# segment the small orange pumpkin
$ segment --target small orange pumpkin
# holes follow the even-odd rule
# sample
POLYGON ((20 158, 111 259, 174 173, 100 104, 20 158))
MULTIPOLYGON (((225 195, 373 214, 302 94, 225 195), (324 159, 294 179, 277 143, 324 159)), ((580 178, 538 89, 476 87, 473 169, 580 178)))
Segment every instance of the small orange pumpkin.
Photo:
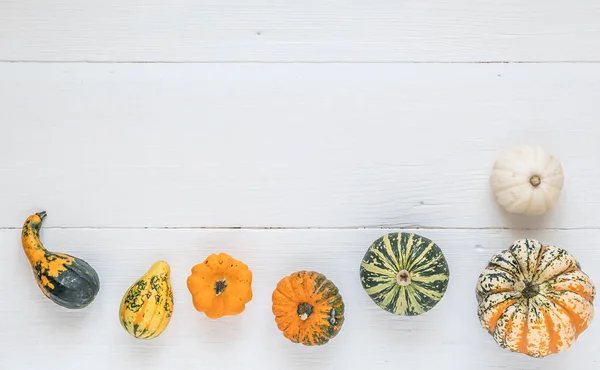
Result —
POLYGON ((280 280, 272 295, 272 309, 278 327, 286 338, 295 343, 300 343, 307 346, 323 345, 338 334, 344 321, 344 303, 337 287, 322 274, 312 271, 299 271, 280 280))
POLYGON ((225 253, 212 254, 202 263, 193 266, 192 273, 187 280, 187 286, 192 296, 194 306, 197 311, 205 313, 208 318, 215 319, 225 316, 237 315, 243 312, 247 303, 251 300, 253 295, 251 287, 252 279, 252 274, 247 265, 225 253))

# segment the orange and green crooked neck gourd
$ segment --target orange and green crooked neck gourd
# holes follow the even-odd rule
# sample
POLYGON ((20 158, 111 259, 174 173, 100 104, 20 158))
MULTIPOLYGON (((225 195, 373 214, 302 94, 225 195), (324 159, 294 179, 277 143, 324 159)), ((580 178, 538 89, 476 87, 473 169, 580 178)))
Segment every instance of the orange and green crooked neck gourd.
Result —
POLYGON ((170 267, 165 261, 158 261, 152 265, 148 271, 140 278, 136 282, 132 284, 123 297, 120 307, 119 314, 120 321, 124 329, 132 336, 139 339, 152 339, 157 337, 164 332, 170 321, 173 310, 173 293, 170 281, 170 267))
POLYGON ((22 246, 33 270, 38 286, 47 297, 60 306, 71 309, 77 309, 86 307, 94 300, 99 291, 100 285, 97 273, 87 262, 82 259, 66 254, 47 251, 38 237, 43 220, 47 216, 46 212, 39 212, 28 217, 22 228, 22 246))
POLYGON ((594 315, 593 303, 596 292, 595 287, 590 279, 581 269, 575 258, 564 249, 553 246, 546 246, 533 239, 523 239, 515 242, 510 248, 495 255, 490 261, 478 280, 477 285, 478 313, 481 325, 491 334, 498 345, 510 351, 523 353, 533 357, 542 357, 565 351, 588 326, 594 315))

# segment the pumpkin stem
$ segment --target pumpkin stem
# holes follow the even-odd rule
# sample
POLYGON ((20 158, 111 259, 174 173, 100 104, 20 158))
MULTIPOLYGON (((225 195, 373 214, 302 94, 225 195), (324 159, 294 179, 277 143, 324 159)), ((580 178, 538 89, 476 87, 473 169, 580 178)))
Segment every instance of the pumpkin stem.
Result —
POLYGON ((539 294, 539 285, 535 283, 526 281, 525 283, 521 282, 517 283, 514 287, 520 292, 523 297, 529 299, 534 297, 539 294))
POLYGON ((410 273, 406 270, 402 270, 397 274, 396 279, 398 285, 403 286, 407 286, 411 284, 411 277, 410 273))
POLYGON ((539 175, 533 175, 530 179, 529 181, 532 186, 536 187, 540 185, 541 183, 541 179, 539 175))
POLYGON ((299 304, 297 310, 297 312, 301 320, 304 321, 306 320, 312 315, 313 311, 313 306, 308 303, 304 302, 299 304))
POLYGON ((219 296, 225 290, 227 286, 227 282, 225 279, 221 279, 216 281, 214 289, 215 289, 216 295, 217 296, 219 296))

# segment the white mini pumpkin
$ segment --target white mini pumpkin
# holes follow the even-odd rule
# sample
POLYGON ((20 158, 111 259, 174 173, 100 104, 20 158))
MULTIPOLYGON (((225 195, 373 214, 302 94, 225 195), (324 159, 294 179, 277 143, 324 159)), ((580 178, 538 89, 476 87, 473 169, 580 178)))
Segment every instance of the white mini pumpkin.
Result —
POLYGON ((538 147, 522 146, 508 151, 499 156, 494 164, 490 179, 492 188, 498 203, 504 207, 508 212, 530 215, 541 215, 553 207, 559 198, 563 187, 564 177, 562 166, 557 159, 538 147))

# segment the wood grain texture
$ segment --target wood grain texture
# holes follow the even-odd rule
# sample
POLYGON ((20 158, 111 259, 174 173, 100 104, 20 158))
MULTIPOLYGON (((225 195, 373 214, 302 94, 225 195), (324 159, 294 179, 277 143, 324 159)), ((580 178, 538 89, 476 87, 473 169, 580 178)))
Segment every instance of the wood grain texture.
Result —
POLYGON ((0 227, 19 227, 30 213, 48 210, 47 227, 310 227, 341 228, 386 226, 450 228, 600 228, 600 169, 596 163, 600 155, 598 118, 600 95, 600 65, 512 65, 284 64, 135 64, 16 64, 0 64, 2 133, 0 137, 0 172, 2 179, 0 227), (564 191, 556 208, 541 218, 511 217, 496 204, 488 180, 495 157, 503 150, 522 144, 540 145, 562 161, 566 176, 564 191))
POLYGON ((600 33, 600 3, 594 0, 559 1, 429 0, 389 1, 385 0, 327 1, 212 0, 192 1, 188 0, 78 1, 2 0, 0 4, 0 60, 91 61, 281 61, 286 62, 309 61, 345 61, 354 62, 377 61, 431 61, 435 62, 494 61, 600 61, 600 49, 596 46, 600 33))
POLYGON ((594 322, 567 352, 541 360, 507 352, 497 346, 490 335, 481 328, 477 318, 475 288, 477 278, 491 256, 519 238, 530 237, 565 247, 581 262, 583 268, 596 283, 600 282, 598 230, 559 231, 416 230, 437 242, 448 260, 451 275, 447 293, 435 308, 422 316, 410 318, 394 316, 378 308, 361 288, 358 272, 360 261, 370 243, 389 230, 45 230, 40 235, 48 248, 76 255, 85 259, 96 268, 101 279, 101 291, 93 304, 83 311, 68 311, 53 304, 38 290, 20 244, 19 230, 1 230, 0 235, 0 268, 6 284, 0 284, 0 295, 6 303, 0 309, 0 313, 5 320, 0 335, 0 353, 6 369, 73 369, 72 364, 93 361, 93 369, 159 368, 167 370, 197 367, 226 369, 327 369, 358 368, 397 369, 401 367, 421 369, 491 369, 558 370, 576 366, 577 370, 594 370, 600 360, 596 339, 600 335, 598 323, 594 322), (271 310, 271 294, 280 278, 301 268, 321 271, 339 287, 346 305, 346 320, 340 334, 324 347, 308 348, 291 343, 277 330, 271 310), (212 321, 194 310, 185 282, 193 264, 201 262, 209 253, 225 251, 248 264, 253 273, 254 296, 243 315, 212 321), (150 342, 135 340, 120 327, 117 312, 122 295, 133 281, 157 259, 166 259, 171 265, 175 304, 172 321, 163 335, 150 342))
POLYGON ((0 331, 0 370, 73 369, 83 364, 91 370, 170 369, 334 369, 565 370, 597 370, 599 326, 595 321, 568 352, 541 360, 502 351, 478 323, 475 283, 490 257, 518 238, 529 237, 568 248, 596 284, 600 284, 600 166, 599 125, 600 77, 600 4, 596 1, 443 0, 371 1, 164 0, 90 1, 0 0, 0 248, 0 266, 3 327, 0 331), (397 317, 378 308, 361 288, 358 272, 360 261, 373 239, 398 229, 414 231, 439 243, 450 265, 450 284, 443 300, 431 311, 415 318, 397 317), (271 311, 271 294, 280 278, 302 268, 322 272, 340 288, 346 305, 346 320, 340 334, 324 347, 308 348, 288 342, 277 329, 271 311), (508 215, 495 203, 488 180, 492 164, 501 151, 520 144, 540 145, 561 159, 566 173, 565 188, 557 207, 539 219, 508 215), (67 311, 47 300, 37 287, 20 244, 20 227, 28 214, 48 210, 41 237, 49 249, 73 254, 90 262, 101 276, 101 290, 95 302, 84 311, 67 311), (254 273, 254 296, 243 315, 212 321, 194 310, 185 283, 193 265, 222 250, 247 263, 254 273), (171 263, 175 313, 166 333, 151 342, 135 340, 118 323, 118 307, 125 290, 159 258, 171 263))

